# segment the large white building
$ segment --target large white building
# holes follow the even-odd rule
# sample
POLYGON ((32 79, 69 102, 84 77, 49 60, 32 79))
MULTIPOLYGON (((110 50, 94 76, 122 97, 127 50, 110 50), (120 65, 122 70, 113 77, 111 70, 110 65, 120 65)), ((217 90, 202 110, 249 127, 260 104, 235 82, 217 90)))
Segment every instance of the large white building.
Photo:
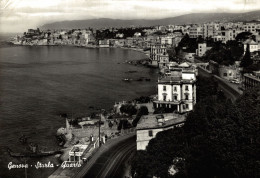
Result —
POLYGON ((137 141, 136 139, 137 145, 137 150, 145 150, 150 140, 156 137, 157 133, 170 129, 183 126, 186 118, 184 115, 179 115, 171 113, 169 114, 155 114, 142 116, 136 127, 136 131, 137 141))
POLYGON ((193 68, 188 66, 186 67, 184 66, 182 67, 170 69, 165 76, 158 80, 158 96, 157 100, 154 101, 154 107, 158 109, 163 108, 171 112, 172 111, 176 111, 180 113, 191 111, 196 103, 196 70, 193 68))

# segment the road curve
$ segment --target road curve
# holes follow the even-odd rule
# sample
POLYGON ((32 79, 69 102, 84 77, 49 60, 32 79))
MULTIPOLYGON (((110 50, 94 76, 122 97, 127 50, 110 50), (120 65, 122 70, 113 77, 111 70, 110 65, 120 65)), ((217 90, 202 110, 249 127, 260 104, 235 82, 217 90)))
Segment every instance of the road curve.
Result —
POLYGON ((199 67, 198 68, 199 76, 205 77, 209 77, 213 76, 216 80, 218 84, 218 89, 222 90, 227 98, 232 99, 230 100, 234 101, 243 93, 240 93, 229 83, 223 79, 217 76, 210 73, 209 73, 203 69, 199 67))
POLYGON ((108 147, 107 148, 104 144, 105 148, 100 155, 98 155, 97 159, 91 163, 89 161, 89 165, 82 169, 75 177, 97 178, 110 177, 116 178, 117 177, 121 177, 123 174, 123 167, 124 163, 132 153, 136 151, 136 139, 135 134, 131 136, 126 138, 108 147))

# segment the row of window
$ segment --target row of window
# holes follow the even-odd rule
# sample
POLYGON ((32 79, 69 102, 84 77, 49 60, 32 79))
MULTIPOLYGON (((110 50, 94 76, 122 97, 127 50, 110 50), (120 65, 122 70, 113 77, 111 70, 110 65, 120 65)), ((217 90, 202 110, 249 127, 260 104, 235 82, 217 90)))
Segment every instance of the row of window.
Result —
MULTIPOLYGON (((189 87, 187 86, 185 86, 185 90, 188 91, 189 91, 189 87)), ((163 91, 166 91, 166 86, 163 86, 163 91)), ((173 90, 176 91, 177 91, 177 87, 174 87, 173 90)))
MULTIPOLYGON (((185 100, 189 100, 189 94, 185 94, 185 100)), ((173 98, 173 100, 178 100, 178 95, 174 95, 173 98)), ((166 95, 163 96, 163 101, 166 101, 166 95)))

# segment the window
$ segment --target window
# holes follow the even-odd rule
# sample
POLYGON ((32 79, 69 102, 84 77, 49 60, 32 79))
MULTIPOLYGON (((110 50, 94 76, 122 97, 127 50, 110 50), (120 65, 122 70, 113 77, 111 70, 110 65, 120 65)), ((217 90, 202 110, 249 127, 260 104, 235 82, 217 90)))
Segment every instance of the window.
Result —
POLYGON ((177 87, 174 87, 174 91, 177 91, 177 87))
POLYGON ((153 131, 151 130, 149 130, 148 135, 151 137, 153 137, 153 131))
POLYGON ((189 95, 187 94, 185 94, 185 100, 188 100, 189 99, 189 95))
POLYGON ((189 109, 189 105, 188 104, 184 104, 183 107, 183 109, 189 109))
POLYGON ((189 90, 188 86, 185 86, 185 90, 188 91, 189 91, 189 90))
POLYGON ((166 91, 166 86, 163 86, 163 91, 166 91))
POLYGON ((177 100, 177 95, 174 95, 174 100, 177 100))
POLYGON ((166 100, 166 96, 164 94, 163 99, 165 102, 166 100))

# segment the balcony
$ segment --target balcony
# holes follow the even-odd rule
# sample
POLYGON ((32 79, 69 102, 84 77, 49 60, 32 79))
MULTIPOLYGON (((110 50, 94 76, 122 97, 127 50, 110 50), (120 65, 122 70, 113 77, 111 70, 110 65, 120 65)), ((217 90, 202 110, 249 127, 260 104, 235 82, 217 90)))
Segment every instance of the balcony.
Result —
POLYGON ((177 105, 181 103, 181 101, 177 100, 171 100, 173 101, 167 100, 169 101, 165 100, 166 101, 162 100, 155 100, 152 102, 159 104, 172 104, 177 105))

